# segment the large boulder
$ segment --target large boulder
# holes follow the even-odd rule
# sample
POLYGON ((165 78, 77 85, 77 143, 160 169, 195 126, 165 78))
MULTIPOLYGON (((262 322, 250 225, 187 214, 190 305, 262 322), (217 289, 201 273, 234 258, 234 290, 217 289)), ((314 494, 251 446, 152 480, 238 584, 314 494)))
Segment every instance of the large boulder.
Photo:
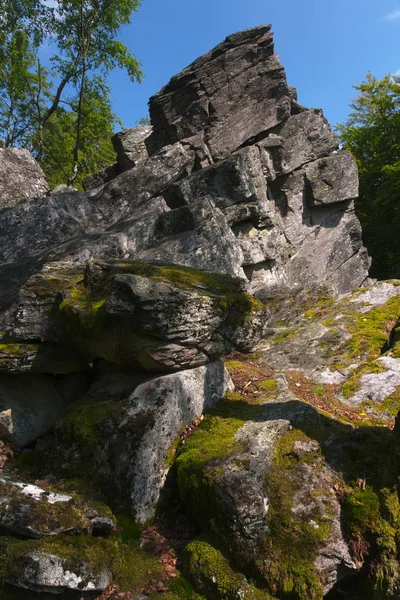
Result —
POLYGON ((174 456, 173 449, 177 444, 182 430, 219 402, 228 388, 232 387, 230 378, 221 362, 216 361, 200 367, 149 379, 138 385, 138 378, 125 371, 113 371, 99 376, 84 398, 71 406, 66 419, 57 425, 55 438, 43 441, 42 448, 43 461, 52 468, 73 476, 79 475, 99 486, 118 509, 129 511, 138 523, 144 524, 154 517, 159 498, 174 456))
MULTIPOLYGON (((17 310, 4 340, 10 342, 0 345, 10 355, 14 348, 33 349, 34 344, 17 345, 18 340, 43 340, 36 352, 37 359, 26 360, 26 369, 38 369, 39 357, 50 353, 54 343, 64 345, 69 355, 70 364, 60 362, 60 367, 47 362, 48 372, 65 372, 85 368, 84 354, 89 358, 102 358, 124 366, 135 366, 150 371, 171 371, 198 366, 238 348, 248 350, 257 346, 267 330, 268 311, 261 303, 245 291, 243 281, 234 277, 177 266, 169 263, 150 263, 130 261, 95 261, 87 263, 86 272, 70 263, 50 263, 39 274, 32 276, 21 290, 17 310)), ((56 364, 55 352, 52 358, 56 364)))
POLYGON ((0 148, 0 209, 13 206, 30 198, 35 198, 46 195, 49 191, 45 176, 41 168, 28 150, 20 148, 0 148))
POLYGON ((233 393, 214 413, 207 416, 179 454, 177 460, 177 474, 180 493, 201 529, 243 573, 254 576, 262 586, 279 597, 290 592, 295 599, 322 598, 338 581, 356 570, 342 528, 343 513, 334 489, 342 483, 341 474, 327 461, 324 448, 310 434, 310 423, 322 428, 325 437, 323 418, 311 407, 295 400, 285 388, 283 381, 277 384, 276 380, 266 380, 257 404, 246 403, 244 396, 240 402, 233 393), (267 391, 275 388, 274 401, 267 391))

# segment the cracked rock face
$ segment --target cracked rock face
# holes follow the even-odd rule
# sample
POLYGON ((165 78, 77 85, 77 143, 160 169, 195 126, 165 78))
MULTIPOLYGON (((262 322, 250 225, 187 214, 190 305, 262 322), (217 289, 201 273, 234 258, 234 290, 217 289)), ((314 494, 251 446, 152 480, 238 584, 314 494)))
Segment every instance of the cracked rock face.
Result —
MULTIPOLYGON (((338 150, 338 140, 320 110, 305 108, 298 104, 294 90, 287 85, 285 72, 275 52, 270 26, 261 26, 231 36, 176 76, 150 100, 151 126, 141 126, 116 134, 114 143, 118 156, 118 163, 88 183, 86 193, 70 191, 23 203, 0 212, 0 255, 5 275, 13 280, 7 290, 2 290, 0 300, 10 307, 22 280, 49 262, 66 260, 80 263, 96 258, 159 260, 236 275, 248 281, 250 291, 264 298, 278 292, 324 283, 343 293, 358 287, 367 277, 370 261, 361 239, 361 228, 353 210, 358 191, 357 168, 350 154, 338 150)), ((13 198, 39 196, 37 189, 28 194, 23 189, 13 192, 13 198)), ((20 179, 25 170, 13 169, 20 179)))

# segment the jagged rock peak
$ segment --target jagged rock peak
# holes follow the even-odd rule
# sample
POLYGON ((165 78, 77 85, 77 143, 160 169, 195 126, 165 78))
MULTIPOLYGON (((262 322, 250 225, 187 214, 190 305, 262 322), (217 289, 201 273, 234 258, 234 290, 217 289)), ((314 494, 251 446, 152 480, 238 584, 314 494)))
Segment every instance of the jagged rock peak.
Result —
POLYGON ((194 62, 171 80, 161 91, 150 99, 150 116, 155 129, 146 142, 151 153, 164 146, 192 136, 203 131, 206 143, 214 160, 224 158, 251 138, 275 126, 292 115, 292 93, 288 87, 285 73, 278 56, 274 53, 273 36, 270 25, 264 25, 228 36, 224 42, 194 62))

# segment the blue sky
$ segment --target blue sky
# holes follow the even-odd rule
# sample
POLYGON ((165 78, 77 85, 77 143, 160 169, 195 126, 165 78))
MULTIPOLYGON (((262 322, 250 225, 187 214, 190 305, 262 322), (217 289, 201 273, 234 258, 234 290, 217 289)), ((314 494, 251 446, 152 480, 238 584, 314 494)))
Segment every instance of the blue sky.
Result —
POLYGON ((114 71, 108 79, 113 90, 114 109, 122 119, 125 127, 132 127, 139 119, 147 114, 147 103, 150 96, 158 91, 172 76, 234 32, 261 24, 271 23, 275 34, 275 48, 286 71, 289 84, 297 87, 300 102, 308 107, 321 107, 331 124, 343 121, 349 112, 348 106, 355 94, 352 86, 362 81, 369 69, 376 77, 383 77, 386 73, 400 71, 400 0, 213 0, 145 0, 137 13, 132 15, 132 24, 124 29, 120 36, 142 63, 145 77, 141 84, 132 84, 124 73, 114 71))

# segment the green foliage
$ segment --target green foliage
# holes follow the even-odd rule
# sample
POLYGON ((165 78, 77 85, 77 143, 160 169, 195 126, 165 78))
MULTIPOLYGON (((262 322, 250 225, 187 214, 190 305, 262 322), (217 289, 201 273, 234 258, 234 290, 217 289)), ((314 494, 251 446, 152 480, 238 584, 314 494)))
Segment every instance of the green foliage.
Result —
POLYGON ((114 162, 114 154, 110 140, 115 125, 120 122, 111 110, 110 90, 106 84, 106 76, 114 68, 123 69, 132 81, 140 81, 142 76, 140 64, 125 45, 116 38, 121 26, 129 24, 131 13, 139 8, 139 0, 55 0, 51 4, 44 0, 29 0, 23 3, 18 0, 5 0, 5 6, 0 23, 0 146, 28 146, 43 168, 52 186, 63 182, 81 187, 82 179, 92 172, 100 170, 114 162), (37 57, 39 46, 45 42, 53 52, 50 58, 51 70, 45 69, 37 57))
POLYGON ((400 123, 400 77, 388 75, 379 81, 368 72, 366 80, 354 88, 360 93, 350 106, 352 110, 346 122, 337 126, 344 145, 355 157, 359 167, 360 181, 360 196, 356 204, 356 209, 363 228, 364 240, 373 259, 372 275, 383 279, 392 277, 396 278, 400 276, 400 123))

